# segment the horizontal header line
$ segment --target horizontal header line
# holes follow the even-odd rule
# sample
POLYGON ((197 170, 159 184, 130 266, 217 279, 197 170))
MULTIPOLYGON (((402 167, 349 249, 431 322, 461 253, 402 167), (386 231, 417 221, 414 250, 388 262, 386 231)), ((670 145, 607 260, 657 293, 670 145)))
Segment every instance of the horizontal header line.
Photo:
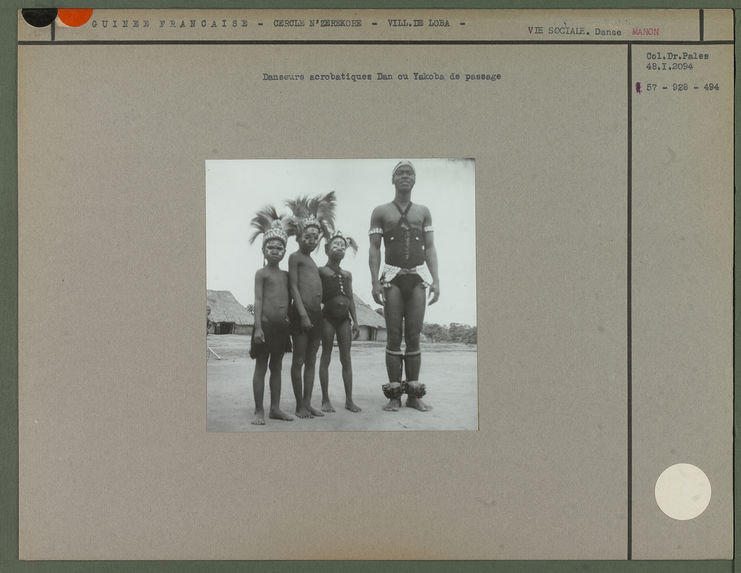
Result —
POLYGON ((18 41, 17 45, 626 45, 630 44, 647 45, 733 45, 735 40, 701 41, 638 40, 446 40, 442 41, 436 40, 59 40, 57 41, 18 41))

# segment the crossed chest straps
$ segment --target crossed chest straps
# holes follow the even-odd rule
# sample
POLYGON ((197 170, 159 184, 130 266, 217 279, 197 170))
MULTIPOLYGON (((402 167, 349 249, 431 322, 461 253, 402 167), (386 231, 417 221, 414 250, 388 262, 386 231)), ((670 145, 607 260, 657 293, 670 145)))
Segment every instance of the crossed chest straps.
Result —
POLYGON ((396 226, 391 230, 383 234, 385 250, 385 263, 402 268, 410 268, 422 265, 425 261, 425 246, 423 233, 421 229, 412 227, 408 220, 407 215, 412 205, 411 201, 403 211, 395 201, 391 201, 397 209, 401 216, 396 226))

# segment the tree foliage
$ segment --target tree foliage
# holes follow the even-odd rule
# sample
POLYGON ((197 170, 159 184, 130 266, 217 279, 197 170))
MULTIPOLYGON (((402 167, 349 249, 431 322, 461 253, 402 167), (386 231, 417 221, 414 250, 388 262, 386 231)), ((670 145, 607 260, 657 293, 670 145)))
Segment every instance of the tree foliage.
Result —
POLYGON ((422 333, 429 342, 452 342, 470 344, 477 344, 477 327, 458 323, 451 323, 448 325, 442 325, 435 323, 423 323, 422 333))

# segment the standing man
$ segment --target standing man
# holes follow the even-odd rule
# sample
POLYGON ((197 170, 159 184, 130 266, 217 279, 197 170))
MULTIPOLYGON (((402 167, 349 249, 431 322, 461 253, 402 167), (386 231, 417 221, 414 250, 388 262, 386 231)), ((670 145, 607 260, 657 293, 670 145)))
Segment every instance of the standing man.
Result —
POLYGON ((438 261, 434 243, 432 222, 429 208, 411 202, 411 192, 416 180, 415 170, 410 161, 401 161, 393 168, 391 181, 395 188, 394 201, 376 207, 371 216, 369 235, 370 239, 369 264, 371 273, 373 300, 383 305, 387 330, 386 367, 389 382, 381 387, 389 402, 383 409, 397 412, 401 405, 401 394, 407 393, 406 405, 425 412, 430 408, 421 401, 426 392, 425 385, 418 382, 421 363, 420 338, 426 306, 427 290, 429 288, 429 304, 435 303, 439 297, 438 261), (383 238, 385 262, 381 273, 381 242, 383 238), (402 336, 405 342, 405 354, 401 350, 402 336), (406 382, 402 382, 402 369, 406 371, 406 382))

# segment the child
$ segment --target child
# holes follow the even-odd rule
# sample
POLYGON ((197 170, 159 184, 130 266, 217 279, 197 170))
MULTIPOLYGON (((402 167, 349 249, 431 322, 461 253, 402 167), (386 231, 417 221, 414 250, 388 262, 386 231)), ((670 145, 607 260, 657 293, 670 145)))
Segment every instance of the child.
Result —
POLYGON ((263 407, 264 381, 268 365, 270 369, 270 407, 269 418, 288 421, 294 418, 280 410, 281 372, 283 355, 290 346, 288 314, 289 300, 288 273, 278 267, 285 254, 287 235, 274 208, 270 207, 258 213, 251 223, 257 230, 250 239, 251 244, 259 234, 263 233, 262 251, 267 264, 255 273, 255 295, 254 312, 255 320, 250 349, 250 357, 256 360, 253 382, 253 391, 255 403, 254 417, 251 423, 257 425, 265 425, 265 420, 263 407))
POLYGON ((322 353, 320 361, 319 375, 322 392, 322 410, 327 413, 336 411, 330 401, 328 391, 329 373, 328 371, 336 332, 342 368, 342 375, 346 398, 345 408, 355 413, 362 410, 352 401, 352 371, 350 351, 352 339, 356 338, 359 332, 352 288, 352 274, 340 268, 340 263, 344 257, 346 249, 350 247, 357 253, 357 245, 354 240, 343 235, 341 231, 325 234, 326 241, 325 248, 328 258, 327 264, 319 269, 323 293, 322 297, 323 307, 322 353))
POLYGON ((317 266, 311 255, 318 245, 321 238, 322 224, 333 224, 333 213, 335 201, 334 191, 323 196, 286 202, 293 211, 299 250, 289 255, 289 284, 293 302, 289 310, 293 343, 293 356, 291 370, 291 377, 296 403, 296 415, 300 418, 322 417, 323 413, 311 406, 311 398, 315 374, 316 355, 321 341, 322 321, 321 301, 322 297, 322 285, 317 266))

